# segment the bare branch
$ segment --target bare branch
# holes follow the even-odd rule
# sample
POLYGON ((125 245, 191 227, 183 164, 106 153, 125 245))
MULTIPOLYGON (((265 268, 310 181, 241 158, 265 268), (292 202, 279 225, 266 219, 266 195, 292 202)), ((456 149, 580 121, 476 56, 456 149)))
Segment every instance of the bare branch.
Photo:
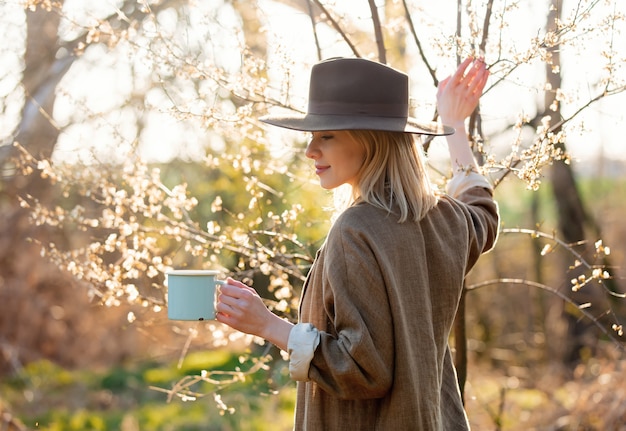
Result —
POLYGON ((479 52, 477 53, 480 57, 485 55, 486 45, 488 39, 490 22, 491 16, 492 16, 493 0, 488 0, 487 6, 483 23, 482 39, 479 45, 479 52))
MULTIPOLYGON (((480 104, 478 104, 470 117, 469 124, 469 129, 470 137, 477 137, 477 139, 484 140, 484 136, 482 128, 482 119, 480 115, 480 104)), ((486 43, 488 38, 490 21, 492 13, 493 0, 489 0, 485 13, 483 24, 482 39, 479 45, 479 52, 474 54, 484 58, 486 43)), ((478 161, 482 163, 482 154, 475 148, 475 153, 480 156, 478 161)))
POLYGON ((339 24, 331 15, 320 1, 321 0, 313 0, 315 4, 319 7, 324 15, 325 15, 326 19, 332 26, 342 37, 348 45, 356 57, 361 57, 353 43, 350 40, 347 35, 340 26, 339 24))
POLYGON ((322 60, 322 54, 321 47, 319 42, 319 38, 316 25, 315 15, 313 10, 313 6, 310 0, 307 3, 308 11, 311 22, 312 30, 316 47, 317 56, 318 60, 322 60))
POLYGON ((406 0, 403 0, 403 5, 405 12, 405 16, 407 21, 409 25, 410 30, 418 49, 420 56, 426 67, 430 75, 433 80, 433 84, 436 88, 438 86, 439 82, 436 76, 435 70, 430 64, 426 56, 421 43, 420 39, 417 34, 411 14, 410 14, 406 0))
MULTIPOLYGON (((533 238, 540 238, 549 239, 565 249, 575 258, 576 264, 575 266, 582 266, 592 271, 598 268, 588 262, 583 256, 583 255, 577 252, 573 249, 572 245, 556 237, 554 233, 550 234, 533 229, 513 228, 508 228, 501 231, 502 234, 525 234, 529 235, 533 238)), ((622 294, 613 291, 607 288, 603 282, 602 285, 605 291, 610 295, 622 299, 626 299, 626 294, 622 294)))
POLYGON ((469 292, 481 288, 494 285, 518 285, 538 288, 549 292, 578 309, 581 313, 598 327, 603 333, 611 339, 619 350, 624 351, 625 349, 623 342, 604 327, 598 319, 586 310, 586 304, 578 304, 566 295, 553 287, 540 283, 529 280, 508 278, 503 278, 499 279, 489 280, 466 287, 469 292))
POLYGON ((380 63, 387 64, 386 51, 381 26, 380 18, 378 12, 377 7, 374 0, 368 0, 369 5, 371 13, 372 21, 374 29, 376 43, 378 51, 378 58, 380 63))

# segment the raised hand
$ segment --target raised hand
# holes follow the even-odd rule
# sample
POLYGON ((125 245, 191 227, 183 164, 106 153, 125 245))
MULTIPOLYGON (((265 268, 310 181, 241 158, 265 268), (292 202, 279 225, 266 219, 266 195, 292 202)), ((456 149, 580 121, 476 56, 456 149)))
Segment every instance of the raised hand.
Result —
POLYGON ((446 137, 451 160, 454 169, 467 170, 477 170, 477 165, 469 144, 465 124, 465 120, 475 109, 481 96, 489 75, 486 65, 482 59, 467 58, 459 66, 454 74, 440 82, 437 93, 437 102, 438 110, 442 123, 451 126, 457 131, 453 134, 446 137))
POLYGON ((459 66, 454 74, 441 81, 438 87, 437 96, 437 104, 439 114, 443 123, 458 128, 464 121, 475 109, 481 96, 489 75, 486 65, 482 59, 475 59, 470 57, 464 60, 459 66))

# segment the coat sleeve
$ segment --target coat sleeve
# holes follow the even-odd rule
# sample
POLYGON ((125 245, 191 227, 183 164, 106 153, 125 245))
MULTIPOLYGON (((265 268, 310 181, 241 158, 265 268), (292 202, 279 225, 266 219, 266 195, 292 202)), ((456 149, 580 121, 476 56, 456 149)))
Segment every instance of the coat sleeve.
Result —
POLYGON ((493 190, 486 178, 476 172, 458 172, 448 184, 447 190, 449 195, 464 204, 463 210, 468 221, 469 233, 468 241, 469 245, 466 273, 474 266, 480 255, 492 249, 496 242, 499 228, 499 215, 497 203, 493 200, 493 190))
POLYGON ((329 321, 325 323, 328 330, 320 331, 319 344, 312 359, 308 377, 315 382, 327 393, 341 399, 367 399, 382 397, 389 391, 393 380, 394 355, 392 318, 382 273, 366 236, 353 227, 360 224, 343 222, 339 218, 328 235, 322 282, 323 302, 329 321))

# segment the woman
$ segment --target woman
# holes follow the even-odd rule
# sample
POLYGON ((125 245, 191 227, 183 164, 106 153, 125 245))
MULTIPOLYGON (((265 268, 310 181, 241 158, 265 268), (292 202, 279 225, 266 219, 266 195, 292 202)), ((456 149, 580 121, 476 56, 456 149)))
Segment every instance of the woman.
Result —
POLYGON ((305 155, 313 160, 322 188, 334 189, 347 183, 353 189, 350 204, 336 219, 308 275, 301 298, 299 324, 293 325, 270 312, 253 289, 231 278, 219 294, 217 320, 243 332, 261 337, 290 353, 290 375, 298 384, 295 423, 296 430, 435 430, 469 430, 447 342, 462 289, 463 279, 481 254, 492 247, 497 237, 498 215, 490 184, 479 173, 467 139, 464 121, 475 108, 489 75, 483 61, 467 58, 453 75, 440 83, 437 94, 439 115, 444 124, 422 123, 408 116, 408 76, 391 68, 368 60, 337 58, 318 63, 312 70, 307 115, 263 118, 266 123, 313 133, 305 155), (448 186, 448 195, 437 194, 428 181, 420 148, 414 141, 415 134, 446 135, 451 159, 456 173, 448 186))

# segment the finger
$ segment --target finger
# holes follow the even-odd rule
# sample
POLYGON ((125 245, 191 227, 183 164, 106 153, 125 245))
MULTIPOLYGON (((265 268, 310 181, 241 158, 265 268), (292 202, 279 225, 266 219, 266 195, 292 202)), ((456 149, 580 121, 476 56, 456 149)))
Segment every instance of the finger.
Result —
POLYGON ((227 313, 223 312, 218 312, 216 315, 216 320, 227 325, 231 327, 236 326, 237 319, 233 318, 232 316, 227 313))
POLYGON ((227 278, 226 283, 221 285, 219 290, 230 296, 241 298, 248 294, 255 295, 256 291, 242 282, 235 280, 231 278, 227 278))
POLYGON ((472 57, 468 57, 459 65, 453 76, 453 82, 460 83, 461 83, 466 74, 466 72, 470 63, 474 61, 472 57))
POLYGON ((217 302, 216 306, 216 310, 218 314, 222 314, 233 317, 240 317, 243 315, 243 311, 239 305, 237 298, 227 297, 226 298, 222 298, 217 302))
POLYGON ((481 94, 487 82, 489 75, 489 71, 483 67, 481 70, 479 70, 469 86, 469 87, 473 94, 481 94))
POLYGON ((484 86, 486 82, 485 73, 480 72, 482 71, 477 71, 477 73, 473 76, 471 81, 467 84, 468 91, 471 93, 474 93, 481 90, 480 86, 484 86))
POLYGON ((256 290, 253 288, 240 281, 234 279, 230 277, 229 276, 226 280, 226 281, 228 285, 235 286, 243 291, 249 292, 250 293, 254 295, 256 294, 256 290))
POLYGON ((472 82, 478 77, 484 68, 484 63, 479 62, 474 60, 471 65, 465 69, 465 73, 462 79, 463 85, 469 87, 472 82))
POLYGON ((482 60, 478 59, 473 62, 472 69, 474 71, 474 75, 481 75, 488 71, 486 63, 482 60))
POLYGON ((467 69, 467 72, 463 78, 463 81, 460 83, 461 87, 466 89, 474 93, 479 86, 484 84, 488 75, 488 71, 484 62, 475 60, 471 67, 467 69))
POLYGON ((223 284, 219 289, 219 293, 224 296, 236 298, 241 296, 242 290, 240 287, 232 285, 233 284, 223 284))
POLYGON ((248 286, 238 280, 233 279, 232 277, 228 277, 225 282, 229 285, 235 286, 241 288, 245 288, 248 286))
POLYGON ((236 306, 237 302, 239 299, 236 297, 223 292, 221 292, 218 296, 217 300, 218 304, 223 304, 233 308, 236 306))

